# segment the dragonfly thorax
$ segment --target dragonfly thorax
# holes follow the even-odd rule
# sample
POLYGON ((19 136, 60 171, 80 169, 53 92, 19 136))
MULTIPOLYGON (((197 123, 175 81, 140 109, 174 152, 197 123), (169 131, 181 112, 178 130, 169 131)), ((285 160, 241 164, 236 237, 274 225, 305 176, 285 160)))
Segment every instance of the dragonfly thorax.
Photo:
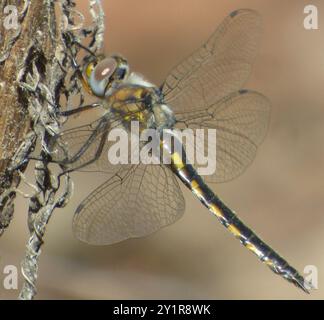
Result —
POLYGON ((114 88, 110 95, 106 97, 106 101, 105 108, 116 116, 122 118, 125 126, 128 127, 132 121, 138 121, 141 129, 159 129, 172 128, 175 122, 175 118, 171 109, 163 103, 163 98, 159 89, 155 86, 136 73, 132 73, 124 82, 114 88))

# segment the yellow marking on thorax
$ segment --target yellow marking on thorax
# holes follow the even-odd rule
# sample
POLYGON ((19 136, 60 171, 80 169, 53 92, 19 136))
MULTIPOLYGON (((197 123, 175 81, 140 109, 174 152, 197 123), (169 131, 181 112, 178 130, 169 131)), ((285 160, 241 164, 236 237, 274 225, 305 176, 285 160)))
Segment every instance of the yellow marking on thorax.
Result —
POLYGON ((87 92, 88 94, 93 95, 94 95, 94 94, 88 82, 88 81, 85 80, 84 77, 81 77, 81 82, 83 86, 87 92))
POLYGON ((141 105, 135 104, 137 103, 131 103, 133 104, 122 105, 118 108, 120 111, 130 116, 135 115, 133 116, 137 116, 138 113, 141 113, 142 110, 141 105))
POLYGON ((86 68, 85 73, 88 78, 90 78, 92 73, 94 69, 94 63, 89 63, 86 68))
POLYGON ((146 121, 147 117, 145 116, 144 112, 143 112, 137 111, 139 112, 134 112, 131 114, 125 116, 124 119, 126 121, 132 121, 136 120, 142 123, 146 121))
POLYGON ((133 94, 137 99, 141 99, 147 90, 146 90, 142 88, 138 89, 133 92, 133 94))
POLYGON ((145 88, 138 88, 126 87, 118 90, 115 94, 115 99, 118 101, 124 101, 131 98, 140 99, 142 98, 144 93, 146 92, 145 88))
POLYGON ((110 105, 113 110, 120 113, 124 118, 125 121, 132 121, 132 120, 141 122, 145 122, 147 119, 146 107, 141 99, 145 96, 147 89, 143 88, 124 87, 119 89, 113 94, 107 98, 107 105, 110 105))

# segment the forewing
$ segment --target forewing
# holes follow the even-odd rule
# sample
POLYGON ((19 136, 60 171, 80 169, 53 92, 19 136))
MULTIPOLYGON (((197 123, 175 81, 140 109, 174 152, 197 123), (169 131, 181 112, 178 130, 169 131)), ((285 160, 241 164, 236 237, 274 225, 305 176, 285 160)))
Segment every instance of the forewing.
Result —
MULTIPOLYGON (((226 97, 211 106, 207 109, 194 112, 178 113, 176 116, 179 128, 187 128, 198 129, 216 129, 216 173, 203 177, 210 182, 224 182, 233 179, 242 173, 251 163, 255 157, 258 147, 263 140, 267 131, 270 115, 270 103, 268 99, 259 93, 245 90, 241 90, 226 97)), ((198 152, 207 154, 207 141, 205 133, 205 139, 202 141, 196 139, 195 144, 198 152)))
POLYGON ((233 12, 227 17, 210 38, 207 43, 176 67, 167 78, 162 88, 166 103, 173 107, 174 112, 179 112, 192 111, 205 108, 210 105, 215 103, 227 95, 240 89, 244 84, 250 75, 252 64, 256 57, 258 45, 261 33, 261 20, 259 14, 252 10, 245 9, 233 12))
POLYGON ((73 222, 73 230, 76 237, 82 241, 90 244, 99 245, 104 245, 111 244, 131 238, 136 238, 146 236, 156 231, 165 226, 172 224, 181 217, 184 211, 184 199, 177 181, 170 169, 166 167, 158 165, 145 165, 139 164, 131 167, 126 170, 122 170, 91 193, 80 205, 76 211, 73 222))

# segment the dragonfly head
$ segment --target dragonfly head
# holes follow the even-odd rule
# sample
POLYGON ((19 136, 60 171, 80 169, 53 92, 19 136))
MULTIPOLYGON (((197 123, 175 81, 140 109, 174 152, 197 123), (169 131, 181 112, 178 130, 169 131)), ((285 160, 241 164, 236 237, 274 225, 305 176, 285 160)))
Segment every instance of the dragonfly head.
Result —
POLYGON ((98 61, 92 61, 85 66, 83 73, 83 77, 86 83, 90 90, 94 95, 98 97, 103 98, 108 95, 111 90, 117 85, 123 81, 128 76, 129 72, 129 67, 127 61, 122 57, 117 55, 113 55, 113 56, 102 59, 98 61))

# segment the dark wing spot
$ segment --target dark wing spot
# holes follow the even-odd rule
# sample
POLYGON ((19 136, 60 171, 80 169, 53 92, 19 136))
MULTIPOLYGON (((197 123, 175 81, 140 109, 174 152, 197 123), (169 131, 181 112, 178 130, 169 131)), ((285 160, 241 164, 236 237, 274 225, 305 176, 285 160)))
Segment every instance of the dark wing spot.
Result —
POLYGON ((239 12, 239 10, 236 10, 230 13, 230 17, 234 18, 239 12))
POLYGON ((250 90, 242 89, 238 91, 240 92, 239 93, 242 95, 247 94, 249 91, 250 90))

